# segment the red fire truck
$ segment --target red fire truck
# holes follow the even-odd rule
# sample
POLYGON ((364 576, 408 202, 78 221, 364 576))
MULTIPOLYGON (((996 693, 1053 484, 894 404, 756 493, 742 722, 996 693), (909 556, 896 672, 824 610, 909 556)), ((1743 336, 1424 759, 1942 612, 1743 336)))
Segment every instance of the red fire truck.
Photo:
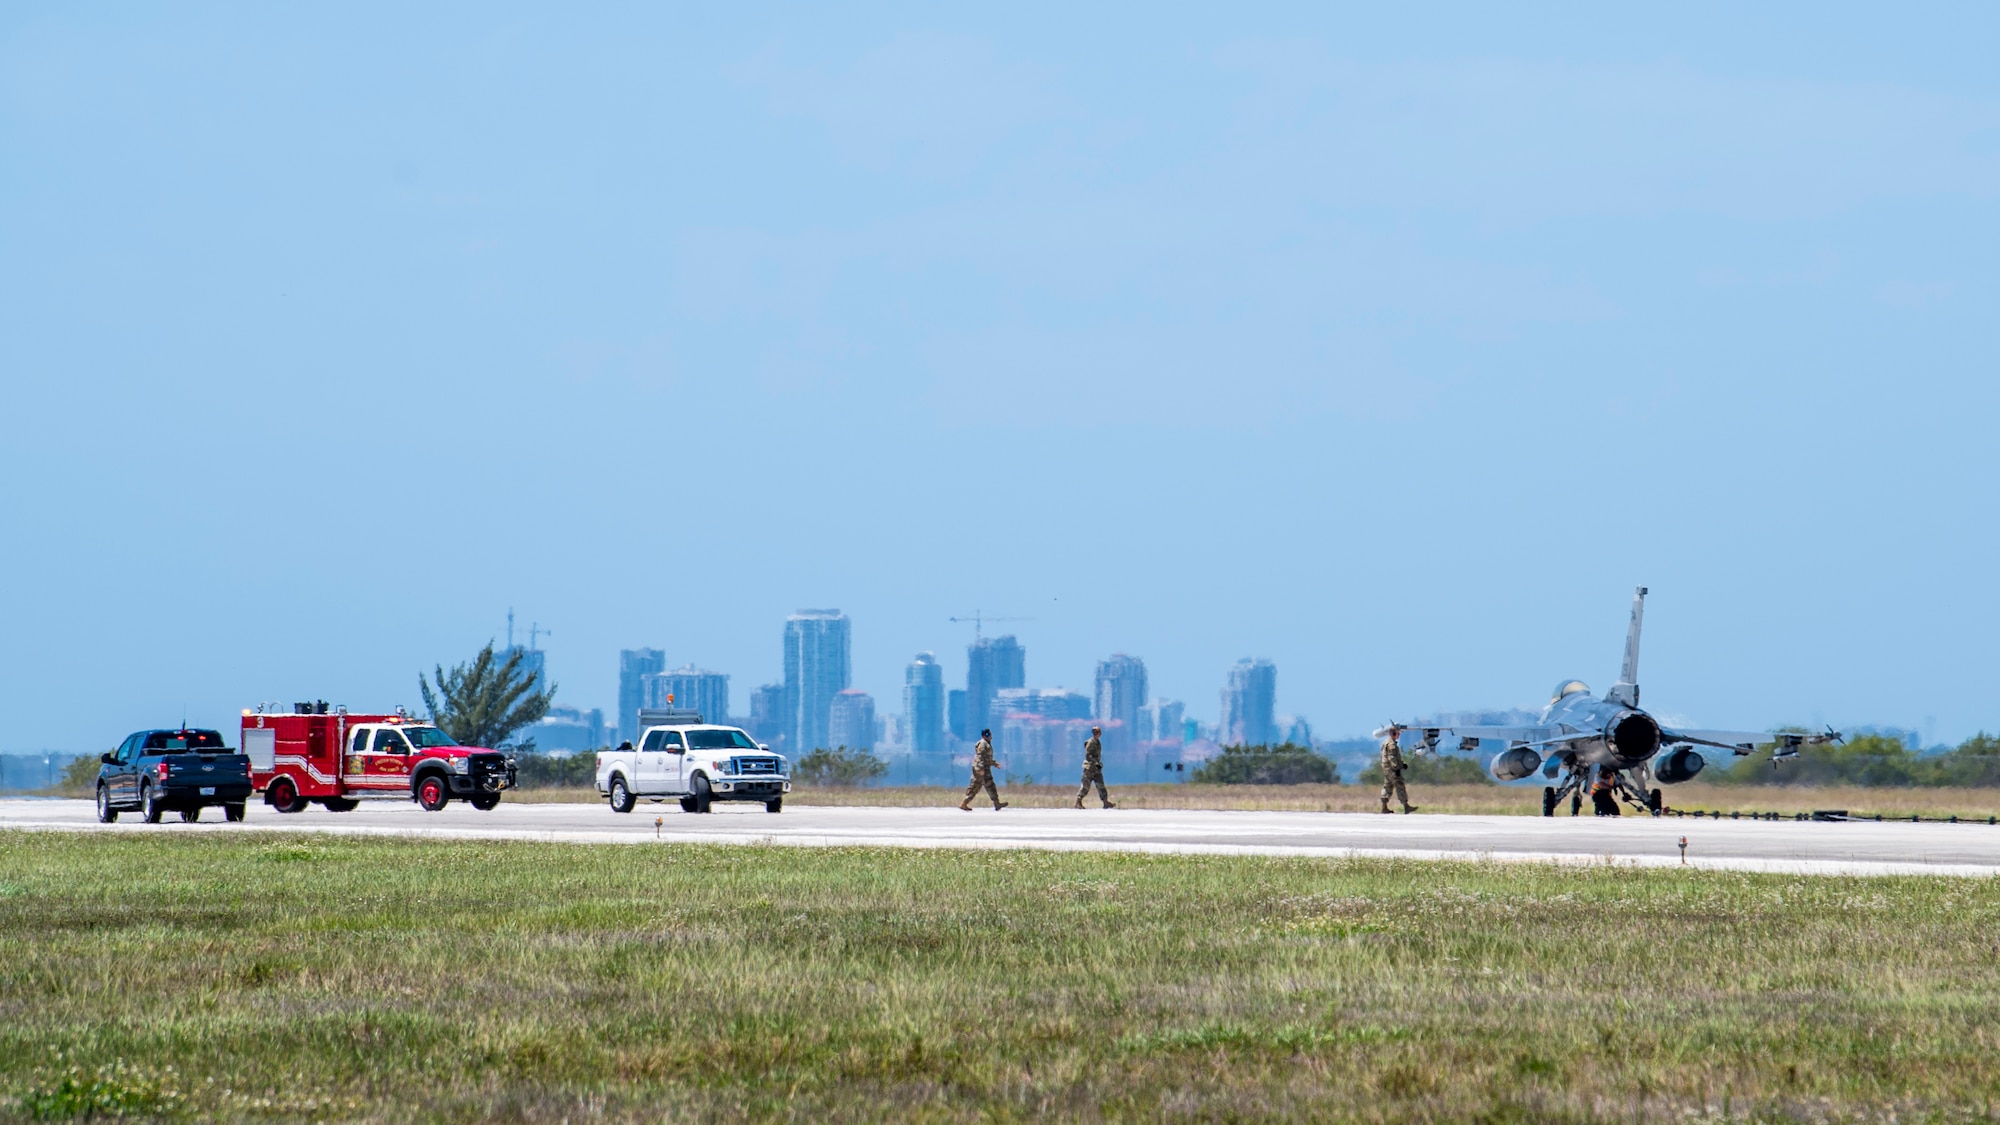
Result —
POLYGON ((366 799, 408 799, 431 811, 441 810, 455 797, 485 811, 494 808, 517 779, 514 758, 494 750, 460 746, 435 725, 401 714, 352 714, 321 702, 295 704, 291 714, 246 710, 242 716, 241 749, 250 758, 253 787, 263 792, 265 802, 281 813, 299 812, 316 801, 332 812, 350 811, 366 799))

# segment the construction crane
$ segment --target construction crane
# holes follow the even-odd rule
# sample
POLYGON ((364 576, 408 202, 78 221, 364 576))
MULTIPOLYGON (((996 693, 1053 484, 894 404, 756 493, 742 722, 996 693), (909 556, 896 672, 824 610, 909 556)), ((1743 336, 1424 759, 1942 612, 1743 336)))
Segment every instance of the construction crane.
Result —
MULTIPOLYGON (((536 649, 538 637, 542 635, 553 635, 553 631, 542 627, 536 622, 531 625, 528 649, 532 651, 536 649)), ((510 607, 507 614, 507 648, 511 651, 514 647, 514 624, 515 618, 514 609, 510 607)))
POLYGON ((982 611, 975 610, 973 614, 966 616, 954 616, 947 619, 953 623, 964 623, 969 621, 975 625, 975 642, 981 637, 983 623, 990 622, 1024 622, 1035 621, 1034 617, 1016 616, 1000 616, 984 615, 982 611))

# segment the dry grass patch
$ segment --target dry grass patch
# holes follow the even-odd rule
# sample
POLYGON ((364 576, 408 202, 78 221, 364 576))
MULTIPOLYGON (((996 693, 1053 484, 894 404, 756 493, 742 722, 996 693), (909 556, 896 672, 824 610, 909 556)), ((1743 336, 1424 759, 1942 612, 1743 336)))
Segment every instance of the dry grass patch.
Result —
MULTIPOLYGON (((1813 787, 1721 785, 1696 782, 1663 788, 1666 805, 1687 809, 1792 813, 1846 808, 1856 815, 1939 818, 1951 815, 1981 819, 2000 815, 2000 789, 1813 787)), ((1379 808, 1378 790, 1346 785, 1233 785, 1151 784, 1114 787, 1112 799, 1127 808, 1348 812, 1368 812, 1379 808)), ((1418 786, 1411 787, 1411 798, 1424 812, 1488 815, 1540 815, 1541 788, 1491 785, 1418 786)), ((785 798, 791 806, 951 807, 959 801, 963 790, 937 787, 884 787, 876 788, 801 788, 785 798)), ((1003 799, 1023 808, 1067 807, 1075 800, 1075 786, 1003 787, 1003 799)), ((530 789, 508 793, 506 801, 520 803, 601 803, 602 799, 588 789, 530 789)), ((1086 806, 1096 807, 1094 794, 1086 806)))

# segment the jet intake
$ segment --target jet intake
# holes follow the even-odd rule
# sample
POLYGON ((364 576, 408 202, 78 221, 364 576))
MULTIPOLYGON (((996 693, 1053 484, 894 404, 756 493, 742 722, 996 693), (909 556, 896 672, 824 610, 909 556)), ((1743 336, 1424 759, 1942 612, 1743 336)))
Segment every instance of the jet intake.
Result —
POLYGON ((1495 756, 1489 766, 1491 774, 1500 781, 1509 782, 1530 776, 1540 767, 1542 760, 1540 754, 1524 746, 1511 748, 1495 756))
POLYGON ((1652 758, 1659 750, 1661 743, 1660 727, 1644 712, 1632 710, 1622 712, 1607 725, 1608 742, 1614 755, 1623 762, 1633 764, 1652 758))
POLYGON ((1706 765, 1705 757, 1692 747, 1684 746, 1662 754, 1654 763, 1653 772, 1656 778, 1663 783, 1674 784, 1692 780, 1706 765))

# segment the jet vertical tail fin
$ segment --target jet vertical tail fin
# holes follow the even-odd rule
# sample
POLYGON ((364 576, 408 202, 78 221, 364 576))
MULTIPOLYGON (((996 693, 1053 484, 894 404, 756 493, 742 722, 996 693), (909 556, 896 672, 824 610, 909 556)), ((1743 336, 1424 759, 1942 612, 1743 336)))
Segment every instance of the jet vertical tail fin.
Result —
POLYGON ((1649 589, 1642 586, 1636 589, 1632 606, 1631 616, 1619 680, 1607 694, 1607 699, 1635 708, 1639 702, 1639 690, 1637 676, 1644 601, 1649 589))

